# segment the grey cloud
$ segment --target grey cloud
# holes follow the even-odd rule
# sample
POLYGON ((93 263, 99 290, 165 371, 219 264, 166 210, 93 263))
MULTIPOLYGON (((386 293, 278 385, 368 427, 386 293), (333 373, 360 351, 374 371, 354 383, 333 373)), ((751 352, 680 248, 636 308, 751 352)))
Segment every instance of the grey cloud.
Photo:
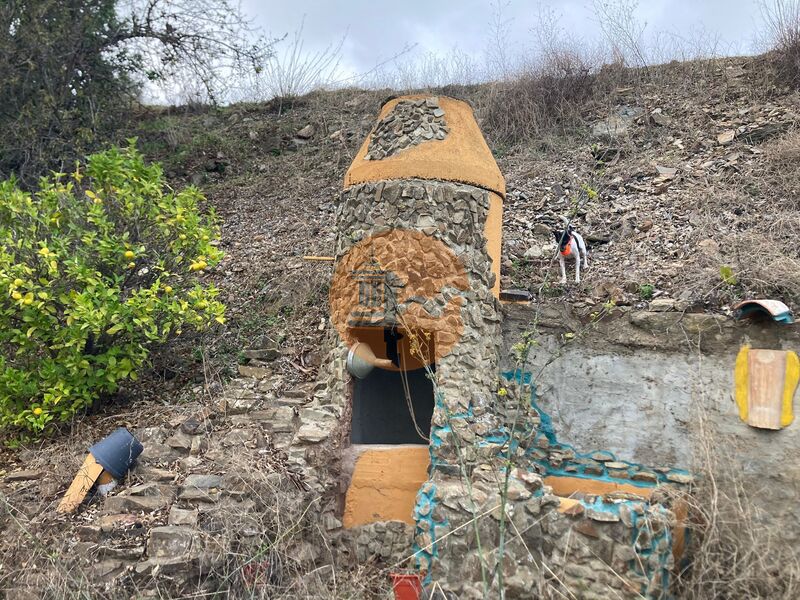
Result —
MULTIPOLYGON (((346 68, 363 72, 398 52, 409 44, 417 44, 414 53, 420 55, 426 52, 446 53, 455 47, 481 61, 490 39, 488 24, 494 14, 490 0, 408 0, 387 2, 363 0, 343 1, 287 0, 263 2, 244 0, 243 9, 264 31, 279 35, 296 31, 304 17, 304 45, 307 52, 319 51, 336 42, 346 33, 347 39, 342 52, 342 63, 346 68)), ((756 0, 641 0, 638 15, 646 24, 645 41, 652 41, 658 32, 668 32, 672 35, 691 39, 701 27, 719 36, 721 49, 733 53, 752 53, 759 22, 756 0)), ((514 0, 503 9, 503 16, 508 22, 503 34, 509 49, 520 52, 531 47, 537 20, 539 2, 514 0)), ((588 0, 543 0, 542 4, 562 15, 561 27, 579 40, 598 40, 601 34, 588 0)))

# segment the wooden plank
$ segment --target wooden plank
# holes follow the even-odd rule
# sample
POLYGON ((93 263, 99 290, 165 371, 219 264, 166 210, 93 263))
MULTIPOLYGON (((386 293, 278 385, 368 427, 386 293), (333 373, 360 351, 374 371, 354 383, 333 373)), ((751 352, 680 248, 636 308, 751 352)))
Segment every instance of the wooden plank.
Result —
POLYGON ((75 511, 84 499, 100 475, 104 471, 103 466, 96 462, 94 457, 89 453, 72 482, 57 508, 57 512, 62 513, 70 513, 75 511))
POLYGON ((307 255, 303 256, 303 260, 310 261, 331 262, 335 261, 335 257, 331 256, 323 256, 307 255))
POLYGON ((783 403, 787 355, 785 351, 757 349, 750 349, 748 357, 748 369, 749 373, 748 392, 748 412, 747 423, 753 427, 776 430, 781 429, 781 419, 783 403))
POLYGON ((552 487, 553 493, 560 497, 567 498, 575 494, 590 494, 603 495, 608 493, 619 492, 634 494, 648 499, 655 488, 651 485, 643 486, 595 479, 565 476, 551 475, 543 479, 544 484, 552 487))

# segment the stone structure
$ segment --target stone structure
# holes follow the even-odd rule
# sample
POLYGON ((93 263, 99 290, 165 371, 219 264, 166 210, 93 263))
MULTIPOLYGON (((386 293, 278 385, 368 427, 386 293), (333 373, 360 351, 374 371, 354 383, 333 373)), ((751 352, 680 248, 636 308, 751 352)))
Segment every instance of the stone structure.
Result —
MULTIPOLYGON (((336 537, 340 551, 361 560, 378 555, 393 564, 403 561, 464 598, 483 597, 502 584, 511 597, 529 597, 550 585, 579 598, 664 597, 675 556, 680 555, 682 539, 675 512, 658 499, 659 484, 688 482, 691 476, 681 471, 649 469, 606 453, 580 454, 557 440, 548 416, 537 406, 535 390, 522 370, 500 375, 501 309, 498 299, 500 220, 504 183, 467 105, 447 98, 412 97, 391 101, 383 108, 378 124, 349 169, 337 211, 337 268, 331 292, 332 319, 338 330, 317 401, 331 418, 301 426, 296 443, 331 441, 342 457, 337 518, 343 514, 345 529, 336 537), (430 463, 413 507, 413 550, 401 546, 412 530, 408 518, 402 530, 386 525, 408 496, 393 483, 411 466, 391 456, 413 456, 400 447, 364 448, 352 443, 350 428, 359 395, 343 361, 353 342, 368 343, 378 358, 397 356, 400 371, 412 361, 417 339, 425 339, 432 349, 428 360, 419 359, 413 366, 426 368, 434 403, 428 443, 430 463), (356 310, 356 283, 370 268, 385 274, 384 287, 392 301, 388 307, 356 310), (421 128, 417 119, 435 105, 449 129, 443 140, 421 128), (459 260, 460 271, 437 250, 425 250, 442 246, 459 260), (401 331, 408 344, 387 341, 387 331, 401 331), (363 490, 366 472, 380 494, 363 490), (411 133, 406 142, 392 136, 411 133)), ((308 466, 323 466, 313 461, 316 451, 308 449, 304 457, 308 466)), ((370 399, 377 406, 388 400, 388 390, 370 399)))
MULTIPOLYGON (((797 349, 800 345, 799 327, 770 321, 738 321, 718 315, 672 311, 652 312, 618 309, 586 330, 579 343, 563 345, 564 333, 584 328, 585 316, 567 306, 544 306, 538 311, 539 351, 531 354, 525 369, 538 373, 539 407, 552 416, 550 428, 577 453, 589 453, 601 447, 628 461, 689 470, 707 469, 705 453, 696 451, 710 442, 747 492, 786 546, 798 548, 800 530, 795 501, 800 489, 800 470, 785 461, 800 450, 800 429, 796 422, 779 431, 758 430, 741 422, 733 397, 735 364, 738 351, 745 344, 768 349, 797 349), (545 366, 549 353, 561 347, 562 359, 551 366, 545 366)), ((517 304, 504 307, 504 357, 528 327, 535 308, 517 304)), ((516 368, 512 361, 505 361, 504 369, 516 368)))
POLYGON ((279 393, 258 350, 214 408, 175 423, 136 432, 146 447, 132 485, 107 498, 98 517, 78 528, 80 555, 92 564, 92 572, 134 589, 153 584, 180 595, 201 580, 203 593, 231 589, 232 581, 254 591, 280 580, 282 566, 264 533, 280 527, 308 528, 314 539, 284 535, 286 553, 302 573, 320 573, 319 563, 377 560, 390 567, 414 569, 465 599, 495 597, 501 585, 509 598, 537 597, 552 587, 568 598, 665 598, 673 563, 683 550, 680 504, 669 505, 662 486, 689 482, 689 474, 667 468, 648 468, 606 452, 580 452, 560 441, 523 365, 506 365, 501 359, 503 311, 499 299, 500 228, 504 182, 467 104, 447 98, 410 97, 386 103, 376 133, 366 140, 348 172, 337 207, 336 271, 331 286, 332 324, 317 384, 279 393), (385 361, 362 381, 351 377, 345 365, 348 352, 357 341, 385 361), (416 142, 396 147, 378 160, 366 159, 377 134, 391 122, 392 132, 410 129, 416 142), (416 119, 430 111, 448 127, 447 135, 429 135, 416 119), (318 532, 329 538, 323 554, 318 532))

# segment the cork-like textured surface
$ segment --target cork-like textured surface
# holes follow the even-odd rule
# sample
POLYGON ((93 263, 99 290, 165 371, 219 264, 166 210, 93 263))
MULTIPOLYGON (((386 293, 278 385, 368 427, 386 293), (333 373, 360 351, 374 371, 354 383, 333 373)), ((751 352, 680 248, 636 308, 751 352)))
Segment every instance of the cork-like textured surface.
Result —
MULTIPOLYGON (((377 160, 366 160, 370 137, 365 140, 345 176, 344 187, 347 188, 356 184, 391 179, 419 178, 466 183, 497 193, 501 198, 505 197, 505 181, 483 137, 469 105, 462 101, 440 96, 438 100, 449 128, 449 133, 444 140, 434 140, 408 148, 402 152, 377 160)), ((384 118, 401 101, 426 99, 426 95, 403 96, 388 102, 382 107, 378 121, 384 118)))
POLYGON ((399 446, 394 448, 384 448, 364 451, 357 459, 350 486, 347 492, 343 519, 344 527, 349 528, 370 523, 388 521, 401 521, 414 525, 413 512, 417 492, 428 477, 427 472, 430 461, 429 447, 425 446, 399 446))

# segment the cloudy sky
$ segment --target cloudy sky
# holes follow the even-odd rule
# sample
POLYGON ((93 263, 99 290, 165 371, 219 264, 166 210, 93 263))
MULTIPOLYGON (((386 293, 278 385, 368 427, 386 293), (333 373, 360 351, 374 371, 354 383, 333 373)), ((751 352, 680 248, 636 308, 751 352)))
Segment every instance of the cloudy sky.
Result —
MULTIPOLYGON (((304 51, 309 52, 319 51, 345 37, 340 60, 343 71, 360 74, 413 45, 413 50, 403 56, 405 61, 431 52, 443 56, 456 50, 485 63, 486 49, 492 45, 489 24, 496 20, 498 2, 489 0, 242 0, 243 9, 265 32, 278 36, 295 32, 303 22, 304 51)), ((637 21, 645 24, 644 43, 651 44, 657 39, 686 39, 688 46, 709 45, 709 39, 717 40, 716 49, 721 54, 742 54, 755 52, 760 19, 758 0, 641 0, 636 11, 637 21)), ((533 45, 541 7, 558 16, 561 28, 577 40, 599 40, 602 34, 592 10, 592 0, 500 0, 503 29, 507 46, 511 51, 521 53, 533 45)))

